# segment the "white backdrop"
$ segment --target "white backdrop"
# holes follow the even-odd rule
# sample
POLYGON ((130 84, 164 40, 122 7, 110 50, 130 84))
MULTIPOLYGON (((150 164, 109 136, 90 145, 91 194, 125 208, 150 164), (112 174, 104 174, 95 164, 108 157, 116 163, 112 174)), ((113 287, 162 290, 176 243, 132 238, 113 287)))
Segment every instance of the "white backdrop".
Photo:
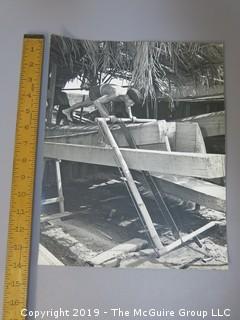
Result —
MULTIPOLYGON (((0 60, 1 95, 0 100, 0 247, 0 301, 2 301, 4 268, 5 264, 8 216, 15 129, 17 98, 23 33, 54 33, 83 39, 127 40, 224 40, 225 44, 227 132, 227 210, 228 240, 230 260, 229 271, 198 271, 93 269, 74 267, 38 267, 37 272, 32 272, 38 276, 32 280, 31 301, 35 298, 37 307, 42 309, 51 308, 66 308, 87 306, 108 308, 119 306, 123 308, 138 307, 163 307, 173 309, 180 307, 196 307, 200 308, 223 307, 232 307, 231 319, 236 320, 240 310, 239 298, 240 294, 240 257, 239 253, 240 233, 240 199, 239 195, 240 185, 240 145, 239 126, 240 112, 239 99, 240 49, 239 26, 240 8, 239 1, 209 0, 196 1, 192 0, 117 0, 41 0, 0 0, 0 39, 1 43, 0 60)), ((35 225, 35 239, 38 238, 35 225)))

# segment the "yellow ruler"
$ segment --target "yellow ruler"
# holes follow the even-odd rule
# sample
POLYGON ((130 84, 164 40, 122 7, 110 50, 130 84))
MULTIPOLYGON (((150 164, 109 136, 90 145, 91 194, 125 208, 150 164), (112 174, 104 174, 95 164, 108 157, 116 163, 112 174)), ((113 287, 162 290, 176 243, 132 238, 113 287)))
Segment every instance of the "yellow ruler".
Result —
POLYGON ((14 320, 25 319, 21 314, 21 310, 27 307, 27 294, 28 290, 31 240, 32 216, 34 185, 38 127, 40 100, 40 95, 44 46, 44 38, 40 35, 24 35, 23 48, 19 95, 16 131, 16 136, 14 157, 12 183, 8 238, 7 261, 5 279, 5 286, 3 308, 3 320, 14 320))

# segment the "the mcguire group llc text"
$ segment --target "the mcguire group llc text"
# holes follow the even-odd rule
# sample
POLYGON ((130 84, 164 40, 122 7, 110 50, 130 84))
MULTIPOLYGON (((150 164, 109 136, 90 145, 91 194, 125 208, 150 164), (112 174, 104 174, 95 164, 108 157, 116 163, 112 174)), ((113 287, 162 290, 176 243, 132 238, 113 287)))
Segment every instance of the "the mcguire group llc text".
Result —
POLYGON ((231 315, 231 308, 226 308, 218 309, 220 308, 204 309, 191 309, 181 308, 177 310, 173 310, 162 308, 161 309, 153 308, 144 309, 140 308, 123 309, 118 307, 106 309, 96 308, 74 308, 64 309, 64 308, 44 310, 35 310, 21 309, 21 316, 25 317, 28 316, 32 319, 87 319, 102 318, 103 316, 107 319, 108 318, 122 319, 133 318, 139 319, 160 318, 167 320, 168 319, 178 318, 187 319, 196 319, 196 317, 200 319, 228 319, 231 315))

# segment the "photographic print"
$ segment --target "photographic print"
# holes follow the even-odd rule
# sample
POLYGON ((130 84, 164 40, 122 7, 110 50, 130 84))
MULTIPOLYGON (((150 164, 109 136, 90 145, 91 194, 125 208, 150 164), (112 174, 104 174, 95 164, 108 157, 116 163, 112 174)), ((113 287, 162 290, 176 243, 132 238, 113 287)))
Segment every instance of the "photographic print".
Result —
POLYGON ((222 42, 116 41, 94 41, 73 39, 52 35, 51 40, 43 154, 44 167, 42 181, 41 222, 39 253, 39 264, 64 266, 167 269, 213 269, 226 270, 228 266, 226 229, 225 116, 224 91, 224 46, 222 42))

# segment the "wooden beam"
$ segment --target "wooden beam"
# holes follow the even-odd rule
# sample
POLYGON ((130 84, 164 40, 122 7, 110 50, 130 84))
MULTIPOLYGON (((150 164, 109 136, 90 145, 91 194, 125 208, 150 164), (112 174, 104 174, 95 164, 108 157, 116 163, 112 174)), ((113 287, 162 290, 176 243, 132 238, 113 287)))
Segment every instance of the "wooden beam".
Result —
MULTIPOLYGON (((190 176, 209 179, 225 176, 225 155, 208 154, 186 153, 161 151, 120 148, 120 150, 127 164, 130 169, 152 171, 160 173, 167 174, 190 176)), ((116 166, 116 160, 114 157, 113 150, 109 147, 101 147, 77 145, 61 143, 55 143, 45 142, 43 154, 45 158, 49 158, 58 159, 76 162, 80 162, 94 164, 109 166, 116 166)))
POLYGON ((59 197, 55 197, 53 198, 45 199, 41 201, 41 205, 48 205, 60 202, 60 198, 59 197))
POLYGON ((223 111, 219 111, 221 112, 217 112, 200 115, 192 117, 185 118, 177 120, 177 121, 186 122, 197 122, 199 125, 201 129, 202 133, 204 137, 209 137, 214 136, 225 135, 225 112, 223 111))
POLYGON ((164 192, 175 196, 186 201, 192 201, 206 207, 217 211, 226 212, 226 188, 209 182, 190 177, 179 176, 165 175, 161 175, 154 173, 150 173, 155 177, 157 182, 164 192))
POLYGON ((173 97, 174 100, 181 101, 195 102, 202 101, 211 101, 220 100, 218 99, 224 100, 224 86, 223 84, 219 84, 214 86, 210 88, 202 87, 204 86, 198 87, 200 86, 191 85, 183 86, 180 91, 176 93, 173 97))
POLYGON ((93 265, 100 265, 110 260, 118 257, 128 253, 137 251, 147 246, 147 241, 142 239, 135 238, 120 244, 110 249, 99 254, 87 262, 91 263, 93 265))
POLYGON ((63 212, 65 213, 56 213, 48 215, 43 214, 43 215, 40 216, 40 221, 41 223, 46 222, 48 222, 54 220, 65 218, 66 221, 66 218, 72 217, 77 214, 79 213, 67 212, 63 212))

